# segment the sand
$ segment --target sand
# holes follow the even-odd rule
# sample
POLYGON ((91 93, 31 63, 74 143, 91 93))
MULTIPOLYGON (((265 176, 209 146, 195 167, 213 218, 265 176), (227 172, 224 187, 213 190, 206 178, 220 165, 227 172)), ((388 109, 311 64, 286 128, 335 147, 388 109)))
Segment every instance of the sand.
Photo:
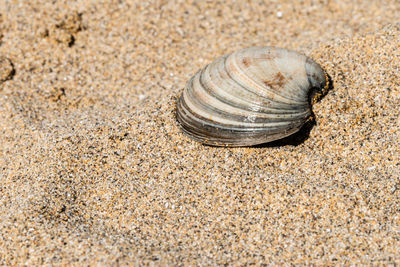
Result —
POLYGON ((395 0, 368 1, 228 1, 153 1, 32 1, 0 0, 0 265, 190 265, 299 264, 303 265, 400 264, 400 109, 400 2, 395 0), (189 139, 180 132, 174 117, 176 100, 186 82, 197 70, 217 57, 242 48, 257 45, 271 45, 293 49, 310 56, 324 67, 332 81, 331 91, 313 107, 317 123, 291 138, 258 147, 224 148, 204 146, 189 139))

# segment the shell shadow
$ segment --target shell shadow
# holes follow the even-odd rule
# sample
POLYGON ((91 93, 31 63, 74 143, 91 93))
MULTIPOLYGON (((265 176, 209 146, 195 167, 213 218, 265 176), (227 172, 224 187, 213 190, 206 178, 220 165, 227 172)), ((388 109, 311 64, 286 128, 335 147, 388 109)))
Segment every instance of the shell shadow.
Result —
MULTIPOLYGON (((314 126, 318 124, 315 118, 315 115, 313 111, 311 111, 312 114, 310 118, 302 127, 299 131, 291 135, 281 139, 274 141, 266 143, 253 146, 253 147, 257 148, 261 148, 280 147, 289 145, 292 146, 296 146, 300 145, 306 141, 309 137, 311 131, 314 126)), ((328 81, 329 81, 328 90, 319 96, 317 102, 321 101, 328 93, 329 92, 334 89, 333 82, 331 76, 327 73, 328 81)))
POLYGON ((281 139, 274 141, 266 143, 253 146, 253 147, 257 148, 261 148, 280 147, 289 145, 292 146, 297 146, 305 142, 309 137, 310 133, 312 129, 316 124, 314 113, 312 113, 311 118, 303 125, 299 131, 291 135, 281 139))

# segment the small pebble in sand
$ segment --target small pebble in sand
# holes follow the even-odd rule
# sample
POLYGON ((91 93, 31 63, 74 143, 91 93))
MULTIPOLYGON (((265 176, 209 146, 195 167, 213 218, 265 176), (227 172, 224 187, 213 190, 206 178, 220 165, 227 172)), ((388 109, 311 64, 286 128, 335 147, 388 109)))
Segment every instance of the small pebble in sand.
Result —
POLYGON ((10 59, 3 57, 0 56, 0 83, 5 81, 11 79, 15 72, 14 66, 13 65, 10 59))

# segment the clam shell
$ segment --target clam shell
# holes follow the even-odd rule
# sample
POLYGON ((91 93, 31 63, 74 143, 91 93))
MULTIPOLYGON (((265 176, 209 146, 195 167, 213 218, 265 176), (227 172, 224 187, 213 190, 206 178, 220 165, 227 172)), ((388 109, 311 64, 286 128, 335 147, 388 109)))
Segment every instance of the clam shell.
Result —
POLYGON ((284 49, 271 47, 253 47, 240 50, 228 55, 217 59, 199 71, 188 81, 178 102, 176 118, 183 132, 191 138, 202 143, 217 146, 250 146, 265 143, 286 137, 298 131, 311 115, 311 97, 327 88, 327 77, 323 69, 311 59, 296 52, 284 49))

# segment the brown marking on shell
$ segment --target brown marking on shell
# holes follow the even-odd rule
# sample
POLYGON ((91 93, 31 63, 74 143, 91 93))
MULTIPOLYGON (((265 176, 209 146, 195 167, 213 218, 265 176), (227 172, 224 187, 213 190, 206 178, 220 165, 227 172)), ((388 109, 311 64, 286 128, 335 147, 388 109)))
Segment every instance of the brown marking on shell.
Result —
POLYGON ((269 54, 263 54, 265 55, 261 58, 259 59, 262 60, 273 60, 279 57, 275 54, 267 53, 269 54))
POLYGON ((276 73, 273 79, 274 80, 264 80, 263 82, 266 86, 275 90, 278 90, 279 88, 283 88, 286 83, 286 78, 281 74, 283 73, 279 72, 277 73, 276 73))
POLYGON ((275 54, 265 54, 261 57, 255 57, 250 60, 253 62, 261 61, 262 62, 266 60, 274 60, 278 58, 279 58, 279 56, 275 54))
POLYGON ((249 67, 251 64, 251 60, 250 59, 245 57, 245 58, 242 59, 242 62, 245 67, 249 67))

